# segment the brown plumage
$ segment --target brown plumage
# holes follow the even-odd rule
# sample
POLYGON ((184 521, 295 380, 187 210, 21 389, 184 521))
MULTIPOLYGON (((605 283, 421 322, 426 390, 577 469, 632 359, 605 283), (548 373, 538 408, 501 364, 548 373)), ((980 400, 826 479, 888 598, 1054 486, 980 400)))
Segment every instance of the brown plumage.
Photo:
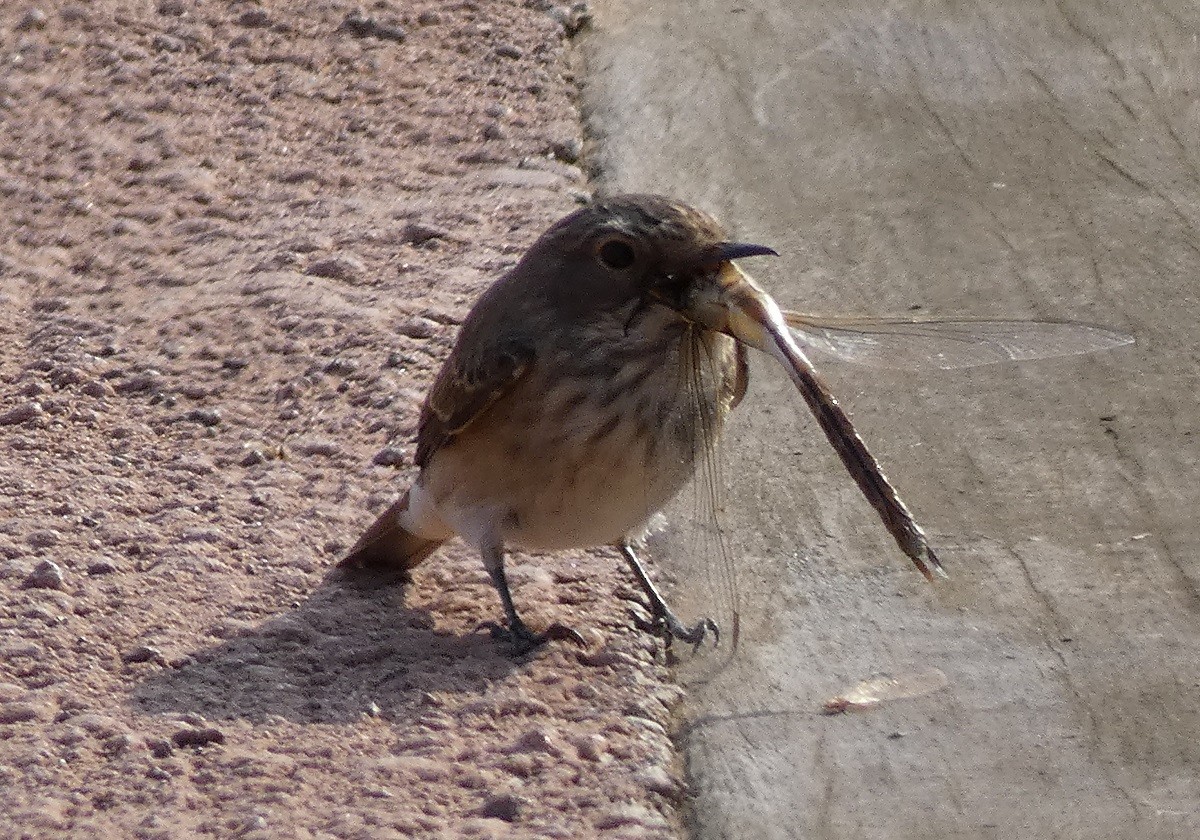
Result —
POLYGON ((601 201, 560 220, 539 238, 517 265, 484 293, 469 314, 422 407, 416 449, 417 478, 409 491, 368 529, 342 564, 412 568, 455 534, 478 548, 503 603, 508 627, 497 629, 523 651, 553 637, 579 637, 559 624, 538 635, 524 626, 513 603, 504 570, 505 545, 547 550, 618 545, 647 595, 656 624, 666 636, 697 643, 717 627, 706 619, 689 628, 677 621, 640 566, 631 546, 645 531, 648 522, 682 487, 719 438, 727 416, 747 388, 746 346, 764 351, 788 367, 847 467, 906 551, 928 576, 941 569, 921 532, 836 403, 790 337, 783 314, 767 295, 731 263, 737 258, 774 253, 767 247, 734 243, 712 216, 667 198, 634 195, 601 201))
MULTIPOLYGON (((517 648, 527 648, 546 637, 527 630, 512 604, 503 567, 504 545, 547 550, 608 544, 620 546, 646 588, 655 618, 672 637, 698 641, 713 625, 708 620, 686 629, 674 618, 637 564, 629 543, 641 535, 649 519, 687 482, 699 458, 716 443, 726 416, 744 394, 747 380, 745 350, 729 336, 700 328, 678 312, 696 277, 712 277, 730 257, 770 252, 766 248, 730 245, 722 227, 707 214, 663 198, 634 195, 601 202, 574 213, 550 228, 514 268, 484 293, 469 314, 421 409, 415 462, 421 471, 411 490, 384 512, 359 540, 342 564, 413 568, 451 536, 460 535, 478 546, 504 604, 510 634, 517 648)), ((557 626, 548 635, 569 635, 557 626)))

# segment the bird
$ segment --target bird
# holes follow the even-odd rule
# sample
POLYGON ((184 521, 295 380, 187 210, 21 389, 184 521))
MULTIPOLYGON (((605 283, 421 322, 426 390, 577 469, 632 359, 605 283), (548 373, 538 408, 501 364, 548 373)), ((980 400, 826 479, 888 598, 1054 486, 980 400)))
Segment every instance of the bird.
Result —
POLYGON ((745 395, 749 381, 747 347, 770 353, 786 366, 852 474, 909 554, 928 577, 941 568, 921 533, 836 403, 788 336, 784 313, 734 262, 750 257, 779 255, 768 246, 736 241, 712 215, 680 201, 658 195, 630 194, 600 198, 551 225, 512 268, 486 289, 469 312, 420 409, 415 452, 416 477, 408 490, 367 528, 338 566, 347 568, 399 570, 404 576, 456 535, 478 550, 503 608, 505 623, 490 623, 493 634, 523 654, 554 638, 584 642, 577 630, 557 623, 537 633, 520 618, 507 578, 505 559, 508 548, 550 551, 611 545, 620 551, 648 599, 653 627, 665 638, 699 645, 710 632, 719 640, 719 628, 707 617, 688 627, 669 608, 635 553, 654 516, 682 489, 719 442, 728 417, 745 395))

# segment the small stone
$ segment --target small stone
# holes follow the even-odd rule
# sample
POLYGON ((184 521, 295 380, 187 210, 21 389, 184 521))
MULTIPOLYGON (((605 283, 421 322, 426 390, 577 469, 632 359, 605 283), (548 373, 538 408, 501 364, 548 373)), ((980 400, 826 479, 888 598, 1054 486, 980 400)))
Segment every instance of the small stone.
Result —
POLYGON ((38 8, 28 9, 15 26, 16 31, 29 31, 35 29, 43 29, 47 25, 48 17, 44 11, 38 8))
POLYGON ((501 124, 495 121, 491 121, 485 125, 483 132, 484 138, 490 140, 502 140, 507 138, 507 133, 501 124))
POLYGON ((264 28, 270 26, 272 22, 270 16, 266 10, 256 8, 245 11, 241 14, 238 19, 239 24, 246 27, 257 28, 264 28))
POLYGON ((27 535, 26 541, 31 547, 39 549, 51 547, 58 544, 61 538, 61 533, 53 529, 43 529, 34 531, 27 535))
POLYGON ((573 37, 592 21, 592 15, 587 2, 581 0, 568 7, 564 6, 555 6, 547 13, 563 27, 565 34, 569 37, 573 37))
POLYGON ((139 645, 122 656, 122 661, 130 664, 150 662, 165 663, 165 658, 162 652, 158 649, 150 645, 139 645))
POLYGON ((415 245, 423 245, 431 240, 448 238, 449 231, 438 226, 418 221, 410 221, 403 230, 403 240, 415 245))
POLYGON ((431 319, 422 317, 415 317, 399 323, 396 329, 399 334, 416 339, 427 339, 433 337, 439 332, 441 325, 431 319))
POLYGON ((207 427, 214 427, 220 425, 222 421, 222 416, 220 410, 213 408, 199 408, 188 411, 183 417, 183 419, 190 422, 194 422, 207 427))
POLYGON ((341 446, 334 441, 315 439, 312 440, 304 441, 297 445, 296 450, 302 455, 331 457, 341 453, 341 446))
POLYGON ((151 43, 153 48, 159 52, 166 52, 177 53, 182 52, 185 48, 185 43, 182 39, 161 33, 154 36, 151 43))
POLYGON ((265 462, 270 459, 261 448, 253 447, 248 449, 238 463, 244 467, 254 466, 265 462))
POLYGON ((526 804, 526 800, 513 794, 502 794, 489 797, 479 808, 479 814, 484 817, 498 819, 510 823, 516 821, 519 817, 522 806, 526 804))
POLYGON ((349 375, 357 371, 359 366, 357 361, 352 359, 340 358, 335 358, 327 363, 323 368, 323 372, 334 375, 345 376, 349 375))
POLYGON ((442 17, 437 11, 427 10, 419 13, 417 20, 418 24, 422 26, 429 26, 441 23, 442 17))
POLYGON ((0 725, 6 725, 36 720, 41 716, 37 706, 29 703, 12 702, 0 704, 0 725))
POLYGON ((64 578, 62 569, 55 563, 49 560, 42 560, 24 580, 23 587, 29 589, 49 589, 62 590, 64 586, 64 578))
POLYGON ((337 255, 316 261, 309 265, 305 273, 312 276, 349 281, 361 277, 366 271, 366 265, 359 259, 351 255, 337 255))
POLYGON ((583 143, 581 139, 577 138, 568 138, 570 139, 553 142, 551 146, 551 153, 557 160, 571 164, 577 163, 583 154, 583 143))
POLYGON ((228 370, 239 371, 244 369, 250 365, 249 360, 241 357, 226 357, 222 362, 222 368, 228 370))
POLYGON ((592 734, 576 736, 572 741, 580 758, 587 761, 597 762, 601 760, 606 748, 606 742, 602 735, 592 734))
POLYGON ((127 733, 121 733, 110 736, 102 741, 100 749, 104 755, 111 758, 120 756, 127 752, 134 743, 133 737, 127 733))
POLYGON ((87 573, 92 576, 100 576, 110 574, 118 571, 118 567, 109 560, 101 560, 89 564, 87 568, 87 573))
POLYGON ((182 747, 200 748, 214 743, 222 745, 225 741, 225 736, 222 731, 214 727, 203 727, 199 728, 185 728, 174 733, 171 738, 171 742, 177 747, 182 747))
POLYGON ((347 14, 337 31, 346 31, 353 36, 362 38, 371 37, 398 42, 402 42, 406 37, 406 31, 399 26, 383 24, 371 17, 367 16, 360 12, 356 11, 347 14))
POLYGON ((510 44, 500 44, 495 47, 494 52, 497 56, 510 59, 520 59, 523 55, 523 51, 517 46, 510 44))
POLYGON ((82 393, 93 398, 100 399, 110 397, 115 395, 115 389, 109 384, 102 380, 94 380, 85 383, 81 388, 82 393))
POLYGON ((559 746, 547 731, 540 729, 532 729, 525 732, 507 751, 513 753, 539 752, 554 755, 560 755, 562 751, 559 746))
POLYGON ((400 449, 392 447, 385 447, 375 454, 372 460, 373 464, 381 466, 392 467, 402 465, 406 459, 404 451, 400 449))
POLYGON ((117 393, 125 394, 140 393, 160 389, 163 378, 162 374, 157 370, 149 369, 138 373, 116 386, 117 393))
POLYGON ((680 785, 668 774, 666 770, 660 767, 651 766, 641 770, 633 778, 634 782, 649 791, 670 798, 676 797, 680 791, 680 785))
POLYGON ((44 411, 40 403, 36 401, 30 401, 0 414, 0 426, 24 424, 42 415, 44 411))
POLYGON ((153 738, 147 740, 146 744, 152 756, 160 759, 168 757, 174 752, 174 748, 171 742, 165 739, 159 738, 153 738))

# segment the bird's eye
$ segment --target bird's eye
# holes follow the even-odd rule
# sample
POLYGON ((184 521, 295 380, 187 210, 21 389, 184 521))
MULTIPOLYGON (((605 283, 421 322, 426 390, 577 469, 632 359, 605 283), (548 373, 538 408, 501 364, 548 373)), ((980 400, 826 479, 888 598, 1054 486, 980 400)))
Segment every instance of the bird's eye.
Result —
POLYGON ((623 240, 615 239, 608 241, 601 245, 597 253, 602 263, 609 268, 616 270, 622 270, 632 266, 636 259, 636 254, 632 246, 623 240))

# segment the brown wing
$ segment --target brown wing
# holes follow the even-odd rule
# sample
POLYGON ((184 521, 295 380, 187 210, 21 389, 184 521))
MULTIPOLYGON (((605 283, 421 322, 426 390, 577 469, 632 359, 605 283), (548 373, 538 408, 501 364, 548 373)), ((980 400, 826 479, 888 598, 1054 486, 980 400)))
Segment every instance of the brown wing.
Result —
POLYGON ((534 359, 534 351, 524 343, 510 342, 504 346, 472 355, 453 352, 440 372, 422 408, 417 439, 416 464, 423 469, 436 451, 449 443, 506 393, 528 370, 534 359))

